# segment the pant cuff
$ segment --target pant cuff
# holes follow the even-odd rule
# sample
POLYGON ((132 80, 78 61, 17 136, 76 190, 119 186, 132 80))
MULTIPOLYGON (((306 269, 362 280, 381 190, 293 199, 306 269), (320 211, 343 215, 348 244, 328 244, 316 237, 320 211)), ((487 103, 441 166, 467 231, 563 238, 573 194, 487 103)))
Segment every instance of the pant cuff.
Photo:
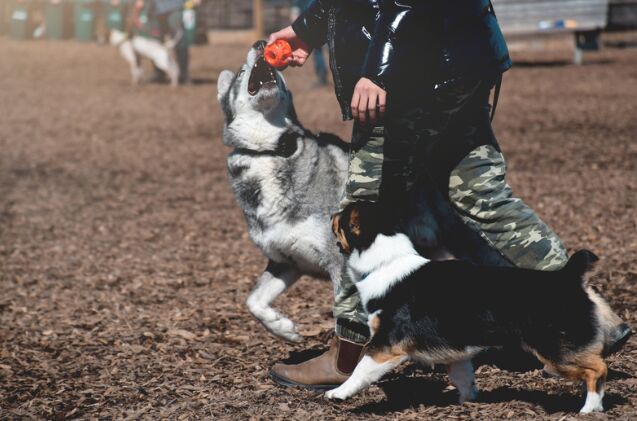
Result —
POLYGON ((368 326, 360 323, 351 321, 346 319, 337 319, 336 324, 336 335, 340 338, 352 342, 359 344, 364 344, 368 342, 370 338, 370 335, 368 326))

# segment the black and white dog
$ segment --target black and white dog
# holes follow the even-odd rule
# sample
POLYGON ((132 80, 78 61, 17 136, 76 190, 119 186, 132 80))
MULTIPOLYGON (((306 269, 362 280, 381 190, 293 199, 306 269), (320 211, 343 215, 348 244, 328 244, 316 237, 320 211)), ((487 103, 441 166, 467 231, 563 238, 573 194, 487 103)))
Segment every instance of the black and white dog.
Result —
POLYGON ((396 231, 390 215, 379 205, 366 202, 352 204, 333 218, 333 230, 342 251, 348 255, 349 270, 369 315, 369 325, 372 336, 364 356, 349 379, 339 387, 326 393, 327 398, 346 399, 367 387, 407 358, 428 363, 446 364, 451 382, 458 388, 461 402, 475 399, 477 394, 471 358, 483 349, 508 345, 518 345, 532 353, 551 371, 569 378, 584 381, 587 389, 586 401, 580 412, 601 411, 607 368, 602 356, 604 334, 600 326, 608 306, 599 296, 592 300, 584 284, 583 276, 598 258, 587 250, 576 252, 563 269, 552 272, 500 267, 479 266, 455 260, 432 262, 418 254, 407 236, 396 231))

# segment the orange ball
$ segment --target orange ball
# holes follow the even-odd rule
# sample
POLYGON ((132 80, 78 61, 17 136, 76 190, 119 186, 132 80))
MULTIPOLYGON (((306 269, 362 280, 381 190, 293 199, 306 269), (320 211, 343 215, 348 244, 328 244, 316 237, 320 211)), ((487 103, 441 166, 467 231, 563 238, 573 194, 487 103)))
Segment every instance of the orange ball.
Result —
POLYGON ((287 61, 292 55, 292 49, 289 43, 282 39, 280 39, 275 41, 271 44, 265 47, 264 54, 264 58, 269 65, 276 68, 281 68, 287 66, 287 61))

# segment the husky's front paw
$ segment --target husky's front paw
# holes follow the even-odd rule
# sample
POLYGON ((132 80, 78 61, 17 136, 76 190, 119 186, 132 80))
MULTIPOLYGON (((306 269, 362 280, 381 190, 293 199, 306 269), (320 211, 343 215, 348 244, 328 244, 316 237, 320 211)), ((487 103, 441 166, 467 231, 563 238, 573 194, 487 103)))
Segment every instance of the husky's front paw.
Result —
POLYGON ((346 392, 344 392, 340 387, 326 392, 324 396, 328 399, 335 400, 344 400, 350 397, 349 396, 346 392))
POLYGON ((280 318, 276 320, 272 321, 264 322, 266 328, 274 334, 286 340, 291 342, 298 343, 303 341, 303 337, 298 333, 296 326, 290 319, 280 316, 280 318))
POLYGON ((296 326, 293 321, 283 315, 271 307, 262 303, 258 298, 259 297, 250 296, 247 301, 247 305, 250 312, 255 318, 261 322, 266 329, 276 336, 288 341, 297 343, 302 342, 303 338, 298 332, 296 326))

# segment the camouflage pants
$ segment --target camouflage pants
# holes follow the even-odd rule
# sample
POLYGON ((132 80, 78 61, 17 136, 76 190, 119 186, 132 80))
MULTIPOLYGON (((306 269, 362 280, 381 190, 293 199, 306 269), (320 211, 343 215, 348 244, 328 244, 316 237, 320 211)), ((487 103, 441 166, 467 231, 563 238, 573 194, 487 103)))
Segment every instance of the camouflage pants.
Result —
MULTIPOLYGON (((451 205, 468 227, 478 232, 488 245, 496 249, 513 266, 543 270, 556 270, 567 262, 566 249, 556 234, 520 199, 513 197, 511 189, 505 179, 506 165, 502 154, 489 144, 473 149, 453 170, 449 178, 448 193, 451 205)), ((382 128, 376 128, 363 147, 354 147, 350 157, 349 177, 342 205, 357 200, 378 201, 382 177, 390 177, 396 174, 383 174, 389 167, 383 166, 384 158, 382 128)), ((335 292, 334 315, 337 321, 336 330, 337 336, 362 344, 368 340, 367 316, 355 286, 343 267, 342 280, 335 292)), ((398 175, 404 183, 409 174, 402 173, 398 175)), ((402 166, 392 166, 403 168, 410 167, 403 162, 402 166)))

